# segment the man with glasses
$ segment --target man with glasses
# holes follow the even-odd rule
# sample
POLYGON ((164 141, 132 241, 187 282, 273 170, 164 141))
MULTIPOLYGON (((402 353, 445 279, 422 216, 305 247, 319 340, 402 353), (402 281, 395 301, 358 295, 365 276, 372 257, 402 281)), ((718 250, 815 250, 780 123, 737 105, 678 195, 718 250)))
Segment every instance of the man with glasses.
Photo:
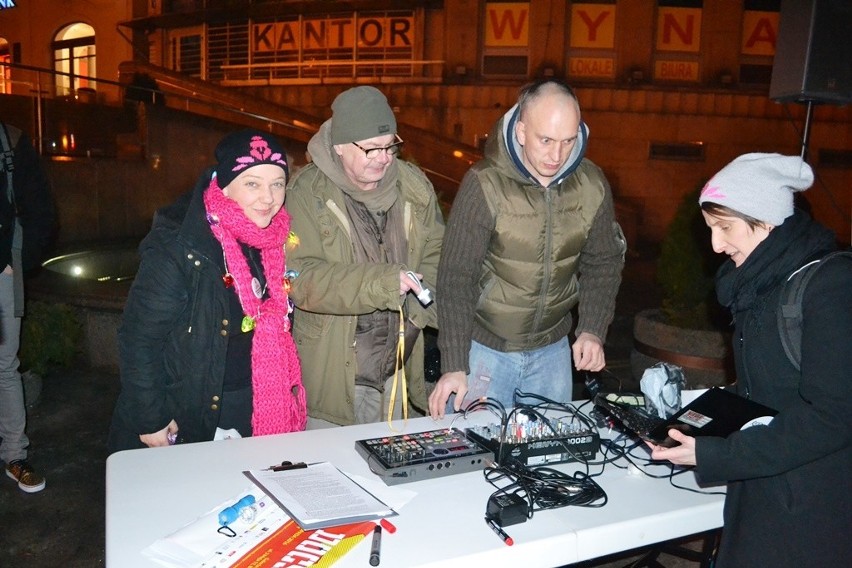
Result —
POLYGON ((443 373, 429 399, 430 414, 437 419, 485 395, 512 407, 515 389, 565 403, 572 399, 572 361, 577 370, 600 371, 605 365, 603 343, 613 312, 627 245, 615 217, 610 187, 602 171, 584 157, 589 131, 581 119, 578 101, 569 85, 549 79, 524 88, 517 103, 500 119, 488 138, 484 159, 474 165, 464 178, 453 205, 439 269, 439 338, 443 373), (571 345, 568 336, 572 329, 572 310, 579 305, 575 341, 571 345))
POLYGON ((425 287, 434 291, 444 226, 434 189, 421 170, 397 157, 403 147, 394 115, 384 95, 372 86, 357 86, 339 94, 332 103, 333 115, 307 144, 311 162, 296 174, 287 188, 286 207, 293 218, 287 248, 290 296, 295 304, 293 335, 298 347, 308 402, 308 428, 371 422, 404 415, 409 401, 422 413, 427 407, 423 360, 423 339, 420 332, 425 326, 437 327, 436 303, 422 305, 416 296, 425 287), (398 359, 405 361, 406 386, 398 359))

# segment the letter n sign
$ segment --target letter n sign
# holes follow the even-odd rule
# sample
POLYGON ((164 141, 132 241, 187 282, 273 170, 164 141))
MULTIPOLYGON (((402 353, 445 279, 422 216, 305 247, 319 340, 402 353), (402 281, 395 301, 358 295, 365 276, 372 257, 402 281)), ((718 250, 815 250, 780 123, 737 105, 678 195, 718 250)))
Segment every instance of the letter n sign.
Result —
POLYGON ((656 47, 657 51, 676 52, 685 52, 698 53, 700 46, 702 8, 665 7, 659 6, 658 11, 656 38, 656 47))

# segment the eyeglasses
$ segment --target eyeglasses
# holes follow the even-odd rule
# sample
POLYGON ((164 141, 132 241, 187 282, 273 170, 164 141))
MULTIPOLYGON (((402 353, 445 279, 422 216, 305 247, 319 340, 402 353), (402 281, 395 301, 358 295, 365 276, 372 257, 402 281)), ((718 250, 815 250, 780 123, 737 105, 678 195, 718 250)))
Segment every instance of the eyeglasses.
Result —
POLYGON ((365 148, 354 142, 351 143, 364 152, 367 159, 373 159, 378 157, 383 152, 390 156, 397 156, 401 151, 402 146, 405 142, 397 135, 395 134, 396 142, 386 147, 369 148, 365 148))

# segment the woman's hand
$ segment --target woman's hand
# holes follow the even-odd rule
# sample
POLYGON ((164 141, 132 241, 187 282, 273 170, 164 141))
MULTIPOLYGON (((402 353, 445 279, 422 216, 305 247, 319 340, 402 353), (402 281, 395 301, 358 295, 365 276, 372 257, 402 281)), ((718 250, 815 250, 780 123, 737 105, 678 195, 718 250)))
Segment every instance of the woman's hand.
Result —
POLYGON ((651 457, 655 460, 665 460, 677 465, 692 466, 696 466, 695 443, 695 438, 687 435, 676 429, 670 429, 668 432, 669 437, 681 444, 670 448, 657 445, 650 442, 645 442, 652 450, 651 457))
POLYGON ((149 447, 166 446, 170 445, 169 436, 171 434, 176 436, 178 431, 178 426, 174 420, 171 420, 169 424, 163 429, 157 432, 148 434, 139 435, 139 438, 142 443, 149 447))

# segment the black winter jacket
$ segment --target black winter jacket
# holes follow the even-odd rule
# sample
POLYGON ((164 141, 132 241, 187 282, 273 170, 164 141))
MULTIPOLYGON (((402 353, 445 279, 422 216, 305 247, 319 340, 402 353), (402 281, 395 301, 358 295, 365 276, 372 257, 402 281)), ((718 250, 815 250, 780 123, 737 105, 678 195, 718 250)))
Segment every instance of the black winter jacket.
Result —
POLYGON ((13 146, 11 164, 7 164, 0 156, 0 218, 0 271, 11 263, 11 249, 16 213, 21 224, 23 237, 22 248, 22 264, 25 271, 38 266, 53 234, 55 214, 51 197, 49 181, 42 166, 40 158, 27 134, 13 127, 0 123, 0 128, 6 127, 10 137, 18 138, 13 146), (10 165, 13 169, 12 174, 15 204, 14 209, 7 196, 7 177, 5 168, 10 165))
POLYGON ((225 271, 222 249, 208 226, 202 195, 209 182, 211 170, 201 176, 192 192, 183 196, 176 203, 157 212, 150 232, 140 245, 141 264, 130 291, 119 333, 120 368, 122 389, 117 401, 109 437, 109 451, 144 447, 137 436, 162 430, 173 418, 178 423, 180 442, 212 441, 219 420, 228 338, 232 330, 239 333, 240 322, 229 322, 229 301, 222 277, 225 271))
POLYGON ((768 426, 757 426, 733 434, 726 439, 709 437, 696 439, 697 472, 702 482, 728 481, 723 534, 716 568, 847 566, 852 554, 852 359, 852 258, 838 257, 826 262, 809 282, 803 300, 803 319, 800 374, 785 356, 776 320, 782 284, 794 270, 834 249, 833 234, 812 221, 804 212, 799 211, 773 230, 738 269, 726 261, 716 278, 719 301, 731 309, 735 321, 734 352, 737 369, 736 392, 780 411, 768 426))

